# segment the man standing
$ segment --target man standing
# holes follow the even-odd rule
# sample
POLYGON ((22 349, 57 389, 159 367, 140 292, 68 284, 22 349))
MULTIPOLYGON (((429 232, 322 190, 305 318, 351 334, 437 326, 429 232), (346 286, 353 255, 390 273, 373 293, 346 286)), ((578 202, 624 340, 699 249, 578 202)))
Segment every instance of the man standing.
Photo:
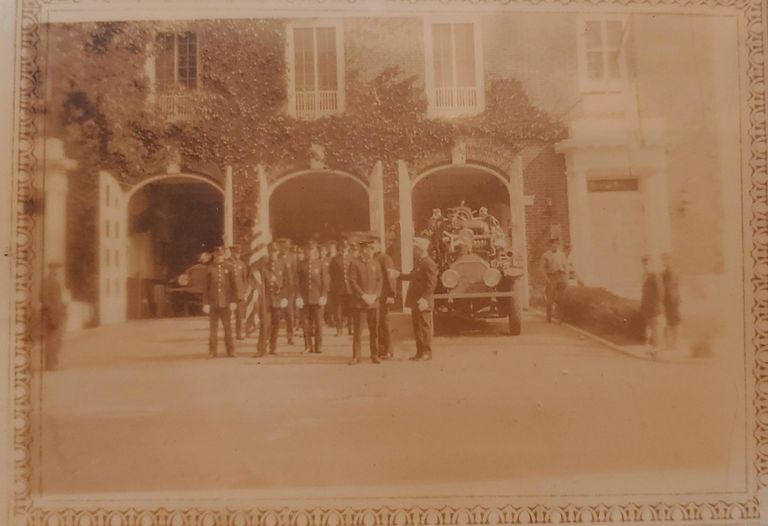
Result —
POLYGON ((350 366, 358 363, 360 358, 362 341, 362 326, 366 318, 369 336, 371 359, 372 363, 379 363, 378 354, 378 308, 382 287, 382 278, 380 266, 373 258, 374 253, 373 244, 369 239, 360 242, 361 251, 360 257, 353 260, 349 268, 352 308, 353 306, 353 356, 350 366))
POLYGON ((330 283, 330 289, 333 300, 333 304, 335 311, 334 321, 337 331, 337 336, 341 336, 345 323, 350 329, 351 334, 350 320, 351 312, 350 297, 351 291, 349 279, 349 267, 351 260, 348 241, 342 239, 339 252, 331 260, 329 265, 330 283))
POLYGON ((414 268, 411 273, 399 275, 401 279, 410 281, 405 300, 405 306, 411 309, 412 322, 416 344, 416 353, 410 360, 431 360, 432 355, 431 342, 433 327, 434 291, 437 285, 438 273, 437 264, 428 256, 429 240, 417 237, 413 239, 414 268))
POLYGON ((244 332, 245 332, 244 320, 245 312, 245 297, 248 280, 248 272, 247 265, 241 260, 240 248, 237 244, 230 247, 230 261, 232 265, 235 277, 238 282, 239 295, 236 302, 235 319, 235 327, 236 339, 241 340, 245 338, 244 332))
POLYGON ((560 248, 560 243, 558 238, 551 238, 549 248, 542 258, 543 265, 546 278, 546 287, 545 291, 546 299, 546 312, 547 322, 552 323, 553 311, 556 311, 560 322, 562 322, 563 315, 561 307, 562 294, 566 290, 568 275, 568 262, 567 258, 560 248))
POLYGON ((641 262, 643 269, 643 280, 641 292, 641 301, 640 310, 644 321, 646 342, 649 354, 655 357, 661 347, 662 337, 664 326, 664 312, 665 302, 663 282, 663 278, 657 271, 650 257, 643 255, 641 262))
POLYGON ((390 359, 393 357, 391 335, 389 321, 389 312, 391 307, 395 302, 396 278, 397 273, 395 270, 393 260, 383 249, 381 241, 378 237, 374 237, 373 245, 374 251, 374 258, 379 265, 382 276, 382 290, 378 307, 379 311, 378 316, 378 333, 377 337, 378 347, 378 356, 382 359, 390 359))
POLYGON ((285 295, 288 302, 288 306, 285 310, 287 341, 288 345, 293 345, 293 340, 295 329, 295 322, 297 318, 295 310, 296 286, 297 277, 296 273, 297 263, 296 253, 295 255, 290 239, 284 238, 277 241, 280 244, 282 257, 287 278, 287 286, 285 291, 285 295))
POLYGON ((287 317, 289 277, 276 243, 272 242, 267 246, 268 254, 267 260, 261 271, 264 290, 263 301, 263 314, 260 327, 258 357, 263 356, 266 352, 266 342, 269 341, 269 354, 276 354, 278 334, 281 316, 287 317))
POLYGON ((209 357, 216 357, 217 351, 218 325, 220 320, 224 328, 226 354, 229 358, 234 356, 234 345, 232 335, 231 318, 230 313, 236 309, 237 299, 240 295, 240 285, 231 264, 226 258, 224 246, 218 246, 214 254, 214 263, 209 267, 205 286, 203 290, 203 312, 209 315, 209 357))
POLYGON ((63 266, 57 262, 51 262, 48 266, 49 271, 42 282, 41 294, 43 331, 42 336, 42 345, 44 366, 45 370, 54 370, 58 367, 59 357, 63 334, 67 318, 67 309, 63 299, 62 287, 58 275, 58 269, 63 266))
POLYGON ((311 353, 321 353, 322 339, 322 310, 326 303, 329 285, 329 279, 324 262, 320 259, 316 243, 311 241, 305 245, 305 258, 299 263, 298 272, 298 285, 297 306, 303 313, 302 317, 305 337, 306 350, 311 353))
POLYGON ((666 345, 668 350, 676 350, 678 345, 678 329, 681 321, 680 308, 680 302, 679 279, 677 272, 673 269, 672 256, 667 253, 662 256, 662 261, 664 268, 662 274, 662 282, 664 294, 664 310, 666 325, 666 345))
POLYGON ((329 279, 328 286, 328 294, 326 304, 321 310, 324 325, 329 326, 335 326, 333 319, 334 318, 333 309, 332 298, 330 294, 330 261, 336 255, 335 247, 331 249, 331 242, 321 245, 320 258, 325 270, 326 275, 329 279))

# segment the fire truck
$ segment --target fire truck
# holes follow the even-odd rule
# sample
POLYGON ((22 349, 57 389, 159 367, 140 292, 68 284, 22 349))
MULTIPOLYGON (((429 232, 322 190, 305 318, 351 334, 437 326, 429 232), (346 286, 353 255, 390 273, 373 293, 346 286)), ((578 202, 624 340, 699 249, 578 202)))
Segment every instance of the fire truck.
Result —
POLYGON ((474 319, 483 318, 507 318, 510 335, 520 335, 521 329, 522 307, 520 289, 523 273, 523 266, 517 255, 513 254, 511 240, 494 216, 490 215, 484 206, 475 212, 462 202, 460 206, 449 209, 447 215, 443 215, 442 210, 435 209, 422 236, 430 238, 431 255, 438 265, 440 274, 435 296, 435 316, 456 316, 474 319))

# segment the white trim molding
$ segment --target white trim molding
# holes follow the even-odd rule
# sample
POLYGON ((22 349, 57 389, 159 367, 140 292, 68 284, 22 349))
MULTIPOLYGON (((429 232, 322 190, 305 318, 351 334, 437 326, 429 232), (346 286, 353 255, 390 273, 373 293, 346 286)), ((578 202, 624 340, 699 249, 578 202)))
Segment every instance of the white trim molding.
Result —
POLYGON ((342 18, 316 18, 291 20, 286 25, 286 59, 288 88, 287 93, 287 113, 295 118, 312 119, 329 115, 340 114, 345 111, 345 64, 344 41, 344 27, 342 18), (314 76, 315 89, 301 98, 297 96, 296 85, 295 50, 294 33, 296 29, 312 29, 314 45, 314 76), (325 92, 319 89, 318 82, 317 29, 332 27, 335 31, 336 84, 336 92, 325 92))
POLYGON ((432 15, 424 15, 424 32, 425 82, 426 95, 428 102, 427 117, 432 118, 449 118, 477 114, 485 110, 485 84, 482 39, 482 26, 481 17, 474 15, 458 14, 432 15), (435 79, 433 28, 435 24, 450 24, 451 26, 454 85, 450 88, 451 92, 445 97, 439 95, 436 90, 435 79), (456 47, 454 34, 456 24, 472 24, 473 31, 475 82, 474 87, 468 88, 463 88, 456 85, 456 47), (453 104, 440 104, 441 97, 453 102, 453 104))

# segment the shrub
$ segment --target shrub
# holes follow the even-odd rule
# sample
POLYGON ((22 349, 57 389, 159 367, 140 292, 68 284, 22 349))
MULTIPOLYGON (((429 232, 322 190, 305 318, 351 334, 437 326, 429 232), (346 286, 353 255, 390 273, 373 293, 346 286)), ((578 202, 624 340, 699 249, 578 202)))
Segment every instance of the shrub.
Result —
POLYGON ((623 344, 642 343, 644 339, 644 323, 640 314, 640 302, 617 296, 605 289, 580 286, 572 286, 567 288, 563 295, 562 302, 562 311, 564 321, 594 333, 616 344, 623 344))

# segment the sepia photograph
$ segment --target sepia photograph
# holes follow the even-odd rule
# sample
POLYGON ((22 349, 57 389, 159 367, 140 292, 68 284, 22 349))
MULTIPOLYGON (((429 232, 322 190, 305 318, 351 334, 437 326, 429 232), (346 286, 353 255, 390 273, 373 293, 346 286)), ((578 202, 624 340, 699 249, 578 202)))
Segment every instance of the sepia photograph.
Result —
POLYGON ((10 524, 37 526, 314 526, 444 524, 765 524, 768 519, 768 325, 768 231, 765 63, 767 5, 761 0, 579 2, 383 0, 199 1, 16 1, 12 190, 7 202, 12 257, 8 359, 10 524))

